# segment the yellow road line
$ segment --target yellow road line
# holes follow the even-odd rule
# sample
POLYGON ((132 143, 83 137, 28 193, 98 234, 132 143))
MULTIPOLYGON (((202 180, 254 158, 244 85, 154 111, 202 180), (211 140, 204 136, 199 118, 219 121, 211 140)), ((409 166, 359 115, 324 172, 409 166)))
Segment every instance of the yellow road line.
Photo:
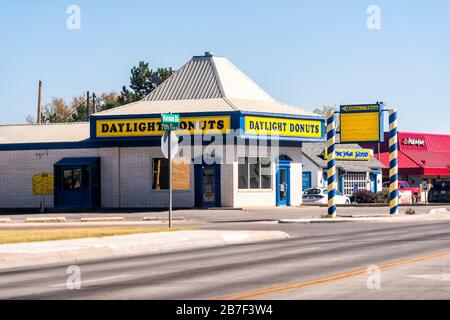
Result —
MULTIPOLYGON (((352 271, 329 276, 322 278, 306 281, 270 287, 242 293, 224 296, 213 299, 214 300, 239 300, 254 299, 260 297, 294 290, 332 282, 342 280, 361 275, 367 274, 367 269, 358 269, 352 271)), ((414 264, 434 259, 450 256, 450 251, 443 252, 422 256, 394 261, 389 263, 378 266, 380 270, 386 270, 402 266, 414 264)))

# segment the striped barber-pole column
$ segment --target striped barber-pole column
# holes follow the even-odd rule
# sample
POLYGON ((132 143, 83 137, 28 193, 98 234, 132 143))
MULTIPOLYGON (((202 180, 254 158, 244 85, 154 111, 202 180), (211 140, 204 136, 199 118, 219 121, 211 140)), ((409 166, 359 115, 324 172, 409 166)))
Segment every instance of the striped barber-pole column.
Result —
POLYGON ((336 121, 334 112, 329 112, 327 119, 327 158, 328 180, 328 216, 335 218, 336 216, 336 181, 337 183, 336 174, 336 154, 335 149, 336 137, 336 121))
POLYGON ((390 178, 390 211, 391 215, 398 215, 399 209, 399 202, 398 179, 398 133, 397 114, 397 110, 389 110, 389 130, 390 128, 389 137, 389 148, 390 170, 389 176, 390 178))

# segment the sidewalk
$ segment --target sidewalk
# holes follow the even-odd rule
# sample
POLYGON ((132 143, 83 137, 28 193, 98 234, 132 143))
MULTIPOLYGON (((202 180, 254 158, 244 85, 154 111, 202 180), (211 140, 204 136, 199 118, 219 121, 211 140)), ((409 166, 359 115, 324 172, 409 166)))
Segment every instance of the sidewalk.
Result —
POLYGON ((285 233, 278 231, 178 231, 170 232, 143 234, 138 234, 123 236, 67 240, 0 245, 0 270, 45 265, 68 263, 72 264, 84 261, 143 255, 156 254, 166 252, 173 252, 230 245, 244 244, 274 240, 282 240, 290 237, 285 233))
MULTIPOLYGON (((184 210, 174 210, 174 218, 183 224, 195 224, 227 222, 277 221, 281 219, 310 218, 319 218, 328 212, 324 207, 305 206, 301 207, 275 207, 232 209, 216 209, 202 210, 198 209, 184 210)), ((168 212, 141 212, 93 213, 24 214, 12 215, 4 214, 0 216, 3 220, 9 218, 15 223, 22 223, 29 217, 65 217, 68 223, 80 223, 82 218, 86 218, 101 217, 105 218, 112 217, 123 217, 125 222, 142 222, 147 217, 146 223, 157 223, 160 221, 165 222, 168 217, 168 212)), ((389 208, 385 207, 338 207, 337 212, 339 217, 351 218, 364 216, 369 217, 376 217, 389 216, 389 208)), ((427 214, 437 206, 420 206, 418 207, 413 207, 417 215, 427 214)), ((400 207, 400 214, 404 214, 409 207, 400 207)), ((446 204, 441 207, 450 211, 450 207, 446 204)), ((5 225, 0 222, 0 228, 5 225)))

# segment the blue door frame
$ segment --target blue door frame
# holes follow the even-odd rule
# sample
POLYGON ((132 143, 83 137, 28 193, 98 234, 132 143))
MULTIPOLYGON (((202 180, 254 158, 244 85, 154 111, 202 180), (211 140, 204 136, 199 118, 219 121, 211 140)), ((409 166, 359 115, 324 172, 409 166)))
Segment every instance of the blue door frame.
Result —
POLYGON ((54 175, 55 173, 54 188, 55 192, 54 199, 54 204, 55 208, 68 209, 93 209, 101 207, 100 164, 100 158, 65 158, 54 165, 54 175), (81 186, 76 189, 67 189, 64 185, 64 171, 70 171, 77 170, 81 171, 81 186))
POLYGON ((204 165, 195 165, 195 206, 199 208, 203 208, 220 207, 221 203, 220 169, 221 169, 219 164, 211 165, 202 164, 204 165), (212 175, 214 175, 213 179, 214 183, 211 183, 212 175), (207 188, 212 188, 213 190, 204 190, 207 188), (214 195, 214 199, 212 199, 211 191, 214 195))
POLYGON ((291 160, 283 160, 279 159, 278 164, 276 179, 276 206, 291 206, 290 191, 290 174, 291 160))
POLYGON ((302 190, 304 191, 310 189, 312 186, 312 173, 310 172, 303 172, 302 175, 302 190))

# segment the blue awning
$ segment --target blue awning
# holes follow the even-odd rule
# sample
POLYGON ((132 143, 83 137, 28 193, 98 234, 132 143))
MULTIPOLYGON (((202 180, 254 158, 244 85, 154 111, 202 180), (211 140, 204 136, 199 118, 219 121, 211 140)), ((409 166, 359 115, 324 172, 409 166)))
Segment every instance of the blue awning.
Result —
POLYGON ((89 166, 94 164, 101 159, 98 157, 84 157, 82 158, 64 158, 56 163, 55 166, 89 166))

